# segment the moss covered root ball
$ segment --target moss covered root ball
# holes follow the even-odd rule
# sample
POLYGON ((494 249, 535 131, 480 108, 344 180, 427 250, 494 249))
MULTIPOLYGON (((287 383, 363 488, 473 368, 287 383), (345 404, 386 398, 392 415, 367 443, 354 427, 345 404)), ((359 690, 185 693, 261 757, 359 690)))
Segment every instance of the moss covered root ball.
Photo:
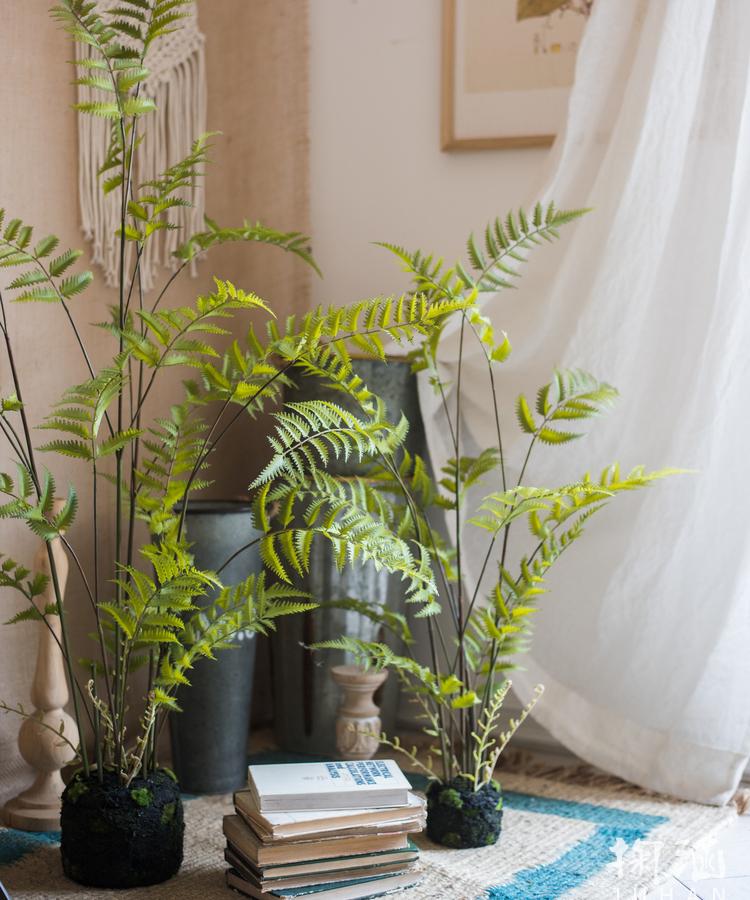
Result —
POLYGON ((471 780, 459 777, 447 784, 432 782, 427 793, 427 835, 433 841, 444 846, 454 848, 475 848, 495 844, 500 836, 502 816, 502 793, 499 783, 493 780, 475 792, 471 780))
POLYGON ((165 881, 177 873, 182 862, 184 826, 183 809, 178 786, 172 775, 164 771, 159 771, 147 778, 136 778, 126 788, 113 773, 106 773, 102 785, 95 774, 88 777, 79 772, 69 783, 62 796, 61 828, 61 851, 65 876, 81 884, 105 888, 122 888, 150 885, 165 881))

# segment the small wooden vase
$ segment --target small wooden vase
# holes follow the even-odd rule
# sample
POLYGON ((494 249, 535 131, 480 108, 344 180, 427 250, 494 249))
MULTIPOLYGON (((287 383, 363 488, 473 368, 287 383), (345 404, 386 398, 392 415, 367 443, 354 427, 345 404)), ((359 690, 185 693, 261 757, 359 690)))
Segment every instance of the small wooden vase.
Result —
MULTIPOLYGON (((75 721, 64 711, 69 695, 63 659, 58 643, 62 637, 59 616, 49 614, 46 618, 50 628, 40 621, 36 668, 30 698, 37 712, 24 720, 19 732, 18 740, 20 755, 37 773, 36 778, 29 788, 7 803, 4 809, 5 823, 11 827, 29 831, 57 831, 60 827, 61 795, 65 787, 59 770, 75 758, 70 746, 56 734, 62 725, 65 739, 77 747, 79 736, 75 721)), ((61 540, 57 537, 51 543, 61 594, 64 594, 69 565, 61 540)), ((51 576, 47 549, 44 543, 36 554, 34 570, 51 576)), ((46 592, 34 599, 39 611, 56 601, 50 580, 46 592)), ((61 508, 61 503, 55 501, 55 515, 61 508)))
POLYGON ((342 759, 371 759, 377 752, 382 725, 379 715, 380 711, 373 698, 376 691, 388 677, 388 671, 366 671, 355 665, 341 665, 330 668, 333 678, 343 691, 343 698, 339 708, 336 723, 336 748, 342 759))

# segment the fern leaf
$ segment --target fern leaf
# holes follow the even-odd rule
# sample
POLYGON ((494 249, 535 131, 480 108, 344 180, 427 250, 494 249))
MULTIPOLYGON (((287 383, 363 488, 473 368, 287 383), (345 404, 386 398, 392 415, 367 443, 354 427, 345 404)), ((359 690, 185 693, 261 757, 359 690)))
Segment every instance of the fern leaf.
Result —
POLYGON ((523 431, 528 434, 534 434, 537 427, 525 396, 522 394, 518 396, 516 404, 516 413, 518 421, 523 431))

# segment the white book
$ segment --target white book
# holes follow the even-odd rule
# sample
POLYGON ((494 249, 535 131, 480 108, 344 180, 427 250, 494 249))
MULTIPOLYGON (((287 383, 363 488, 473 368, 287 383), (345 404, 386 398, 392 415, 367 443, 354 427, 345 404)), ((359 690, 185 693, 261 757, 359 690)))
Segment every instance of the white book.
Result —
POLYGON ((248 771, 248 785, 260 812, 376 808, 406 806, 409 802, 410 784, 394 760, 363 760, 317 763, 250 765, 248 771))

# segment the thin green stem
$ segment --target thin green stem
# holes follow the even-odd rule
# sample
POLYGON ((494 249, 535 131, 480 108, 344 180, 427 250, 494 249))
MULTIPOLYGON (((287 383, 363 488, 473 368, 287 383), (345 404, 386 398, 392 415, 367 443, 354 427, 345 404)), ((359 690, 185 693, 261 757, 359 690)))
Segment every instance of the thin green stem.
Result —
POLYGON ((101 715, 97 702, 96 675, 96 665, 91 665, 91 691, 94 701, 93 705, 94 709, 94 735, 97 770, 98 783, 103 784, 104 769, 103 765, 102 750, 101 715))
POLYGON ((13 428, 10 422, 7 421, 4 416, 0 416, 0 426, 13 451, 26 468, 30 468, 29 461, 25 454, 19 437, 13 428))
MULTIPOLYGON (((135 514, 136 496, 136 485, 140 446, 140 436, 137 436, 131 444, 131 458, 129 488, 129 515, 126 562, 129 566, 133 564, 134 548, 135 514)), ((143 390, 144 363, 139 361, 137 396, 140 402, 143 390)), ((139 309, 143 310, 143 289, 140 269, 137 273, 139 302, 139 309)), ((134 420, 136 429, 140 430, 141 424, 141 411, 139 402, 139 407, 134 420)), ((133 416, 133 405, 131 400, 131 419, 133 416)), ((142 330, 145 330, 145 325, 141 323, 142 330)))
MULTIPOLYGON (((161 291, 157 296, 155 301, 151 308, 151 313, 155 312, 169 288, 182 271, 186 268, 190 261, 185 261, 175 270, 167 280, 161 291)), ((196 258, 200 254, 196 254, 196 258)))
MULTIPOLYGON (((119 355, 123 356, 124 344, 123 332, 125 324, 125 273, 127 206, 130 193, 137 120, 133 118, 131 124, 129 148, 127 142, 127 124, 125 115, 121 112, 119 120, 120 137, 122 148, 122 175, 119 246, 119 276, 118 335, 119 355)), ((113 717, 118 736, 116 742, 116 767, 121 772, 124 729, 125 702, 127 687, 127 672, 122 668, 123 652, 121 628, 115 625, 115 707, 113 717)), ((123 447, 115 452, 115 491, 115 560, 118 564, 122 559, 123 510, 122 505, 123 447)), ((121 432, 123 428, 123 391, 120 385, 117 398, 117 431, 121 432)), ((119 607, 122 601, 122 587, 117 579, 115 590, 115 603, 119 607)), ((137 99, 140 84, 134 93, 137 99)), ((128 513, 133 516, 133 509, 128 513)))

